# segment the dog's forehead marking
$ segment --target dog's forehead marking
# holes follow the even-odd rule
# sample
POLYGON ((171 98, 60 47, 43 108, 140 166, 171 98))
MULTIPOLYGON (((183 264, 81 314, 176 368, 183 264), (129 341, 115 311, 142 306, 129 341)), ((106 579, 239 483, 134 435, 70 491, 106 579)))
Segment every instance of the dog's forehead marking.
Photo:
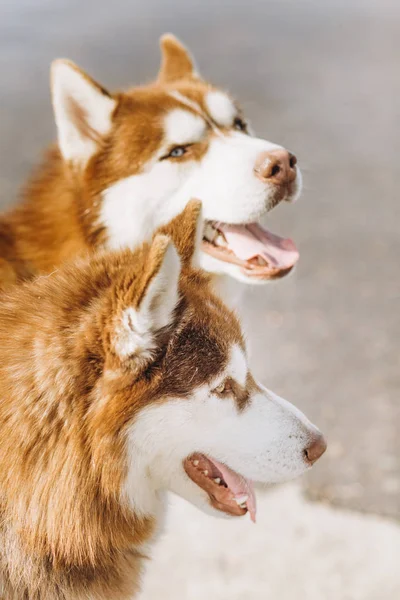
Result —
POLYGON ((231 99, 224 93, 220 91, 211 91, 206 95, 205 102, 208 110, 213 120, 218 124, 222 126, 228 127, 232 126, 233 120, 237 111, 231 99))
POLYGON ((177 108, 172 110, 166 115, 164 124, 167 143, 180 144, 186 144, 199 141, 203 138, 206 130, 206 124, 203 118, 184 109, 177 108))
POLYGON ((226 375, 230 377, 237 382, 240 386, 244 387, 246 383, 247 376, 248 370, 247 361, 245 355, 243 351, 238 344, 234 344, 231 349, 230 359, 225 371, 226 375))

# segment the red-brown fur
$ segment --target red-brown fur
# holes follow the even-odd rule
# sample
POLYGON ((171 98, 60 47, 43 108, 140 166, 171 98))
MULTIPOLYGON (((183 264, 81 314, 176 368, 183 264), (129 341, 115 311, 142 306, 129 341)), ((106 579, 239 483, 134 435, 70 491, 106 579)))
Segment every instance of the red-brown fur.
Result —
POLYGON ((145 363, 134 356, 122 360, 115 350, 114 336, 118 319, 126 307, 138 307, 147 288, 160 267, 169 241, 166 235, 157 234, 152 244, 145 244, 135 252, 125 251, 103 254, 61 268, 55 273, 13 288, 3 294, 0 305, 0 591, 7 600, 36 600, 131 599, 138 589, 143 558, 140 545, 152 538, 156 524, 152 518, 138 518, 120 497, 127 469, 125 441, 127 428, 142 408, 152 402, 163 402, 171 396, 185 398, 193 388, 215 376, 224 366, 232 343, 242 344, 240 329, 234 317, 210 292, 208 278, 190 266, 194 248, 194 231, 200 206, 192 202, 182 217, 192 234, 179 237, 179 219, 165 229, 174 237, 184 266, 180 281, 181 298, 170 326, 158 333, 153 359, 145 363))
MULTIPOLYGON (((85 165, 73 165, 63 159, 58 148, 54 147, 48 151, 41 166, 25 188, 21 204, 0 218, 0 289, 40 274, 51 272, 64 262, 82 254, 102 247, 107 238, 107 233, 98 221, 101 192, 117 181, 140 172, 142 164, 146 162, 158 148, 163 136, 159 115, 179 106, 179 102, 168 95, 172 82, 174 91, 183 91, 185 95, 203 106, 205 92, 211 90, 210 86, 192 75, 192 64, 184 48, 173 37, 163 37, 163 60, 159 76, 155 83, 111 96, 117 101, 112 120, 112 129, 105 139, 94 138, 98 149, 85 165)), ((88 136, 93 138, 83 115, 76 106, 71 106, 71 113, 88 136)), ((207 142, 196 146, 194 158, 199 157, 207 150, 207 142)), ((94 84, 101 93, 109 96, 107 92, 83 73, 78 72, 94 84)), ((182 161, 194 157, 189 151, 182 161)))

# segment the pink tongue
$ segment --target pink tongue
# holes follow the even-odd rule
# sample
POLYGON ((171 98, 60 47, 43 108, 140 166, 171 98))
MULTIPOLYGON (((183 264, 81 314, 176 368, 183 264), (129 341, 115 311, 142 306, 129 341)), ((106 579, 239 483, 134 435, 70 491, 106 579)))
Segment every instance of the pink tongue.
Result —
POLYGON ((244 496, 248 496, 247 504, 247 508, 250 514, 251 519, 255 524, 256 520, 256 500, 254 490, 253 483, 229 468, 224 464, 212 459, 212 462, 217 466, 230 490, 233 492, 235 498, 240 498, 244 496))
POLYGON ((268 263, 270 267, 281 268, 288 268, 293 266, 299 258, 299 254, 292 240, 283 238, 273 234, 261 226, 257 223, 253 223, 245 225, 231 225, 220 222, 215 223, 216 228, 223 233, 230 248, 238 258, 247 261, 258 256, 263 257, 268 263))

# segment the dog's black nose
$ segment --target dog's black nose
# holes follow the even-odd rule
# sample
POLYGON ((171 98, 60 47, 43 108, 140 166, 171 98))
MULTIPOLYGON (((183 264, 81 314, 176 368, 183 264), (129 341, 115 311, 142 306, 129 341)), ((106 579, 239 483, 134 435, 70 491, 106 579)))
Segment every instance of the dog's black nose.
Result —
POLYGON ((317 433, 312 436, 308 446, 305 448, 304 453, 306 461, 307 462, 312 465, 321 457, 327 448, 327 444, 324 437, 321 433, 317 433))

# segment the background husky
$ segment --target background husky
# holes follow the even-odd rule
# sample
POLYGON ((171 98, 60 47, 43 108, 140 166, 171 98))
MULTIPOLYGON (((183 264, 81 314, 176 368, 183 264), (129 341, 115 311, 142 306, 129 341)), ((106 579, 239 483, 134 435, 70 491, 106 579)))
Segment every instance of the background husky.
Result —
POLYGON ((252 136, 242 111, 229 95, 203 80, 195 70, 188 52, 172 35, 162 37, 162 65, 156 82, 120 93, 110 94, 70 61, 56 60, 52 67, 52 95, 58 134, 58 148, 49 153, 42 167, 26 190, 24 202, 0 222, 0 276, 3 286, 33 274, 51 271, 63 261, 94 247, 133 247, 152 236, 155 230, 181 211, 191 197, 203 201, 205 224, 201 260, 202 267, 214 274, 227 274, 246 283, 260 283, 288 274, 299 257, 293 241, 273 235, 259 224, 259 220, 280 201, 294 201, 301 191, 301 176, 295 156, 280 146, 252 136))
POLYGON ((95 257, 15 288, 0 301, 0 593, 8 600, 130 599, 138 589, 143 554, 157 531, 165 510, 165 492, 170 489, 209 513, 242 516, 248 512, 255 521, 256 509, 252 480, 268 483, 286 480, 307 471, 327 447, 321 434, 300 411, 256 382, 247 364, 245 347, 238 322, 232 313, 210 292, 209 277, 189 266, 195 251, 196 204, 187 208, 185 220, 192 223, 192 235, 179 240, 180 257, 168 237, 160 234, 133 254, 129 249, 95 257))

